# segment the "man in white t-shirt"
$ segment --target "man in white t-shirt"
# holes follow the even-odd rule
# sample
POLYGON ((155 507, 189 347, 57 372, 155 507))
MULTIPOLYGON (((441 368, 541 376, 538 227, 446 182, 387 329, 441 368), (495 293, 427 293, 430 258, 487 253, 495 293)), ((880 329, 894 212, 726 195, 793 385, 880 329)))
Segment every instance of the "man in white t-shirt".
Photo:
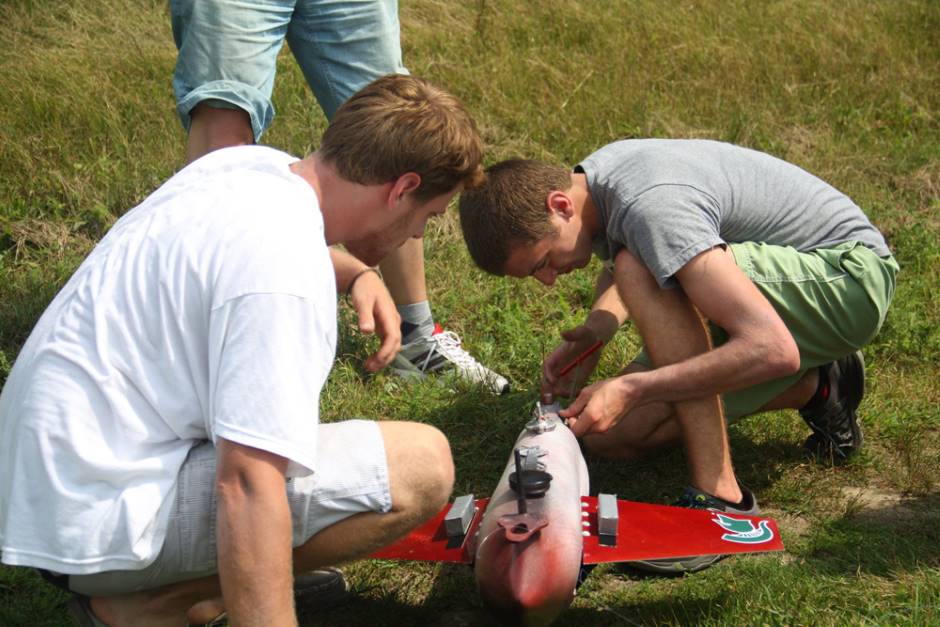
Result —
POLYGON ((359 315, 360 330, 379 334, 382 344, 366 364, 372 371, 386 366, 397 353, 401 338, 394 303, 372 266, 408 238, 421 236, 427 219, 443 212, 458 190, 480 183, 482 145, 469 115, 455 98, 417 78, 391 74, 358 91, 336 114, 318 150, 300 161, 270 148, 253 146, 219 150, 183 169, 115 224, 52 302, 23 347, 0 396, 0 544, 4 564, 38 567, 77 594, 73 609, 94 625, 171 625, 205 621, 223 608, 234 625, 295 625, 291 574, 359 557, 404 535, 444 506, 453 484, 453 466, 446 438, 434 428, 418 423, 355 421, 319 425, 319 396, 336 352, 336 290, 346 291, 359 315), (328 248, 343 243, 350 254, 328 248))

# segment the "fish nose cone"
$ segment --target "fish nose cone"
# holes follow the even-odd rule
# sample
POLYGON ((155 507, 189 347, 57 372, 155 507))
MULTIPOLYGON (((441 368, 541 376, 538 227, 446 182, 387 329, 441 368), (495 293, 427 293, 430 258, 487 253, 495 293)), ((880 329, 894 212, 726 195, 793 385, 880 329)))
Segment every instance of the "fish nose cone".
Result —
POLYGON ((475 572, 480 597, 488 611, 504 625, 540 626, 548 625, 569 606, 573 599, 580 564, 570 564, 571 560, 561 559, 535 538, 522 543, 499 542, 490 544, 489 550, 479 554, 475 572))

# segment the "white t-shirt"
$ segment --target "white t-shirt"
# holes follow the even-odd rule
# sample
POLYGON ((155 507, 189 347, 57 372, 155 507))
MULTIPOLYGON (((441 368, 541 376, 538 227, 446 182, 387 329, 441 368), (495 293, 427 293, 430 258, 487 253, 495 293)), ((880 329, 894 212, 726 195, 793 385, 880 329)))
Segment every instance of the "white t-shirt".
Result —
POLYGON ((168 510, 175 496, 177 474, 191 447, 202 441, 223 438, 289 458, 288 475, 299 476, 315 472, 319 394, 333 363, 336 338, 336 288, 318 200, 311 186, 288 170, 295 157, 265 147, 238 147, 214 152, 182 170, 115 224, 48 307, 20 353, 0 397, 0 542, 3 563, 34 566, 70 574, 142 568, 154 560, 163 546, 168 510))

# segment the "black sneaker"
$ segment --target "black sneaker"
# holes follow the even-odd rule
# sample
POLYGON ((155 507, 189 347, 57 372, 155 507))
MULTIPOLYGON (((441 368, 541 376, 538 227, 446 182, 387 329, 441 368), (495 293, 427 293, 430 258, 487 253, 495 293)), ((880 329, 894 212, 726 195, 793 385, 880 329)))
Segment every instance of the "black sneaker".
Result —
MULTIPOLYGON (((297 574, 294 578, 294 593, 295 607, 298 612, 311 612, 324 611, 340 605, 349 598, 350 594, 348 585, 341 571, 331 567, 324 568, 297 574)), ((223 612, 209 623, 205 623, 202 627, 223 627, 229 625, 227 612, 223 612)))
MULTIPOLYGON (((739 484, 743 497, 742 503, 733 504, 690 486, 686 487, 681 497, 673 503, 674 506, 755 516, 760 514, 756 499, 749 489, 739 484)), ((625 562, 626 565, 636 570, 661 575, 678 575, 698 572, 707 568, 728 556, 726 555, 708 555, 691 557, 625 562)))
POLYGON ((838 465, 844 462, 862 446, 863 438, 856 416, 856 410, 864 395, 865 369, 863 356, 860 350, 819 368, 820 376, 827 377, 829 389, 828 394, 824 399, 816 399, 799 411, 801 416, 813 432, 804 443, 804 448, 819 461, 838 465))
POLYGON ((339 605, 349 599, 349 587, 341 571, 331 567, 326 567, 294 575, 294 589, 295 607, 309 611, 322 611, 339 605))

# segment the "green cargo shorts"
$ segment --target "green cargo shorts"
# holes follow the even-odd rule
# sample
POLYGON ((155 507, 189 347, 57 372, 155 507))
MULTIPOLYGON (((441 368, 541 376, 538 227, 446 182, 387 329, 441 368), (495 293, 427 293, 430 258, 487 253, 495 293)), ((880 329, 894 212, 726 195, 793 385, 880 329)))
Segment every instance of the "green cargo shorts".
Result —
MULTIPOLYGON (((799 373, 722 395, 726 417, 735 418, 753 413, 794 384, 807 370, 833 361, 866 345, 875 337, 883 323, 894 293, 899 266, 892 256, 880 257, 870 249, 853 241, 830 248, 804 252, 788 247, 748 242, 729 245, 737 264, 773 306, 791 333, 799 349, 801 361, 799 373)), ((723 329, 710 324, 713 346, 720 346, 728 337, 723 329)), ((634 361, 650 368, 650 362, 644 350, 634 361)))

